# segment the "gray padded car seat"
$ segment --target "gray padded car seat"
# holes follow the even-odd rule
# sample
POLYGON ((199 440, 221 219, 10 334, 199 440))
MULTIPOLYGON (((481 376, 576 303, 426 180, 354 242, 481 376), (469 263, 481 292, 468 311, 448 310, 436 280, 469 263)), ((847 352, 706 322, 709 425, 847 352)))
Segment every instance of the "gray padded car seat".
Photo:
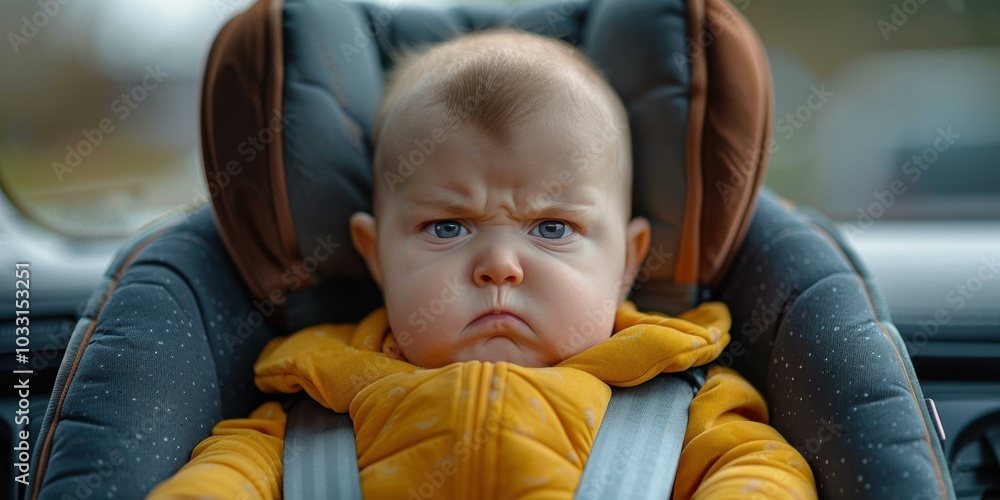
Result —
POLYGON ((705 300, 724 300, 733 312, 733 341, 720 360, 744 373, 768 398, 773 425, 809 460, 823 498, 953 498, 948 470, 908 354, 869 275, 829 225, 761 190, 773 120, 770 76, 761 43, 741 15, 724 0, 547 0, 516 7, 479 5, 440 9, 321 0, 260 0, 225 26, 212 49, 205 77, 202 110, 203 153, 211 202, 141 233, 119 252, 73 333, 35 449, 28 498, 139 498, 185 463, 193 447, 222 419, 244 416, 266 399, 252 384, 252 364, 266 341, 313 323, 355 321, 380 304, 380 297, 349 241, 348 214, 370 207, 372 125, 387 71, 400 48, 441 41, 463 32, 507 25, 556 37, 581 48, 606 75, 627 106, 632 132, 635 168, 634 213, 651 219, 654 249, 630 297, 642 308, 676 312, 705 300))

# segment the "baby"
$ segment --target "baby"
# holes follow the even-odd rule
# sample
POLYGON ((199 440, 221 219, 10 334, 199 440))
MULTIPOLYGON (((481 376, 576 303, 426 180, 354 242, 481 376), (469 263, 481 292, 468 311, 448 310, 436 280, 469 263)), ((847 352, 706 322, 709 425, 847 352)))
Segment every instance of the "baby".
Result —
POLYGON ((631 219, 631 159, 626 114, 616 95, 581 54, 546 38, 500 32, 468 36, 440 46, 398 70, 378 117, 375 138, 374 216, 356 213, 351 222, 353 240, 382 290, 390 321, 405 358, 416 365, 433 368, 460 361, 505 361, 532 367, 551 366, 610 337, 616 307, 625 297, 649 244, 650 225, 642 218, 631 219), (429 299, 456 288, 461 288, 439 311, 429 311, 429 299), (600 320, 586 331, 577 324, 594 315, 600 320), (574 325, 578 334, 568 339, 566 333, 574 325))
MULTIPOLYGON (((649 246, 650 226, 645 219, 631 217, 631 155, 626 113, 618 97, 581 53, 552 39, 513 31, 494 31, 460 37, 403 59, 389 84, 375 124, 374 214, 355 213, 350 220, 353 242, 385 296, 385 305, 355 325, 320 325, 271 342, 255 364, 256 384, 267 393, 305 392, 336 412, 349 412, 354 423, 362 488, 367 498, 472 498, 573 497, 611 395, 609 385, 634 386, 664 372, 680 372, 712 361, 728 342, 729 314, 723 304, 706 304, 677 318, 637 312, 625 299, 649 246), (421 486, 428 469, 444 471, 428 495, 421 486)), ((749 384, 732 371, 716 366, 693 401, 674 488, 674 498, 762 495, 772 498, 815 498, 814 480, 804 460, 766 422, 766 404, 749 384)), ((221 422, 193 452, 191 462, 151 493, 153 498, 200 497, 280 498, 285 414, 280 404, 272 401, 247 418, 221 422)))

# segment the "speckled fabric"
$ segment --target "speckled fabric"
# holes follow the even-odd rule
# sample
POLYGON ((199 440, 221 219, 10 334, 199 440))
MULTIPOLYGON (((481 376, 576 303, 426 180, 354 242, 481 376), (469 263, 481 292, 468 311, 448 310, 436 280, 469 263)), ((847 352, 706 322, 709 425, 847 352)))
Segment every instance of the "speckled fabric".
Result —
MULTIPOLYGON (((210 432, 213 425, 222 419, 245 415, 263 401, 253 384, 252 364, 271 335, 247 294, 217 235, 210 210, 206 207, 181 220, 177 225, 157 237, 156 230, 142 235, 123 249, 107 271, 107 289, 95 292, 72 336, 53 394, 67 390, 61 406, 53 399, 42 426, 47 431, 55 419, 56 424, 43 477, 36 478, 35 484, 43 482, 40 498, 139 498, 187 461, 193 447, 210 432), (116 283, 115 276, 123 267, 126 271, 116 283), (74 370, 73 362, 79 355, 81 359, 74 370)), ((49 434, 43 430, 35 449, 41 450, 49 434)), ((39 471, 37 452, 32 472, 39 471)))
POLYGON ((911 363, 897 331, 888 320, 877 290, 865 286, 867 272, 825 231, 829 227, 779 203, 771 193, 764 194, 746 240, 731 273, 714 294, 730 306, 733 316, 732 342, 720 359, 740 371, 766 395, 772 415, 772 425, 807 458, 814 472, 821 498, 943 498, 954 495, 939 441, 933 431, 911 363))

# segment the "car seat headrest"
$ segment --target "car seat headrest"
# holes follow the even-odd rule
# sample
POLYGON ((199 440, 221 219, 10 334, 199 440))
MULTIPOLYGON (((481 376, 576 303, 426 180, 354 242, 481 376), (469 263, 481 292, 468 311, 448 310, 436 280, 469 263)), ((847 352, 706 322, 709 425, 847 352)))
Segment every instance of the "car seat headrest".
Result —
POLYGON ((438 42, 468 31, 507 26, 556 37, 580 48, 601 69, 624 103, 630 119, 634 165, 633 214, 647 217, 653 227, 651 253, 638 276, 632 297, 641 307, 669 312, 689 307, 701 299, 698 293, 719 280, 734 255, 752 216, 771 141, 772 95, 766 56, 753 29, 726 0, 551 0, 520 6, 464 6, 447 9, 343 2, 336 0, 260 0, 223 27, 210 52, 204 79, 201 121, 205 170, 218 228, 235 263, 253 295, 277 313, 271 318, 291 329, 320 321, 357 320, 382 300, 350 240, 348 217, 357 210, 371 211, 373 125, 386 74, 393 64, 390 55, 405 47, 438 42), (331 300, 347 304, 331 308, 331 300))

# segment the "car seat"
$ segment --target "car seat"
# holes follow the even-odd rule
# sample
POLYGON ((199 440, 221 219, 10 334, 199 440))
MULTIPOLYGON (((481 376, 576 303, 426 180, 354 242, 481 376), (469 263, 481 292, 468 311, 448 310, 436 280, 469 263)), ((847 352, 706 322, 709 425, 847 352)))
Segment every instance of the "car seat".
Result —
POLYGON ((322 0, 260 0, 223 27, 211 51, 204 80, 201 132, 211 206, 200 205, 148 228, 121 249, 75 327, 37 441, 27 498, 137 498, 179 469, 217 421, 246 415, 266 399, 252 384, 252 364, 266 341, 314 323, 355 321, 380 304, 380 296, 349 240, 348 214, 370 208, 372 127, 386 72, 400 48, 441 41, 461 32, 509 25, 558 38, 581 48, 604 72, 628 109, 634 150, 634 213, 649 218, 653 227, 652 253, 642 267, 631 297, 642 308, 673 313, 705 300, 725 300, 733 315, 733 340, 719 361, 740 370, 768 398, 772 425, 809 460, 822 498, 953 497, 951 482, 935 428, 905 349, 874 283, 831 225, 760 188, 767 161, 772 118, 771 82, 763 47, 740 13, 724 0, 547 0, 520 6, 474 5, 446 9, 322 0))

